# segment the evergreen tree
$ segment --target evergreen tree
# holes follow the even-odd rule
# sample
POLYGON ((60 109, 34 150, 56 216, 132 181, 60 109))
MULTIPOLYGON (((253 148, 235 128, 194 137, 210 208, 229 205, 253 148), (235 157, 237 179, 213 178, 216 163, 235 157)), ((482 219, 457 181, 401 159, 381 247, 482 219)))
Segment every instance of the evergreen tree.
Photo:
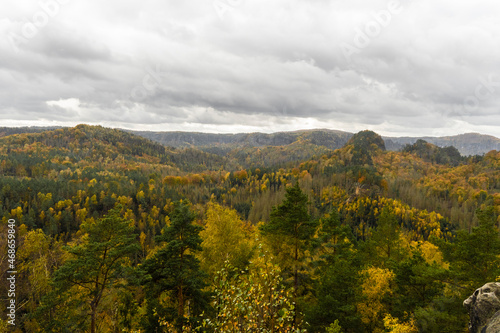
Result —
POLYGON ((445 259, 451 263, 450 270, 453 277, 458 280, 463 287, 467 288, 464 295, 469 295, 476 289, 486 283, 491 281, 495 281, 500 274, 500 244, 499 231, 496 225, 494 207, 488 207, 484 209, 478 209, 476 213, 478 220, 478 226, 472 228, 470 233, 464 230, 458 230, 455 243, 440 241, 439 243, 445 259))
POLYGON ((445 286, 443 282, 445 274, 445 269, 441 267, 436 263, 430 264, 425 260, 420 251, 416 250, 412 252, 412 256, 393 265, 394 273, 396 274, 395 281, 397 286, 394 299, 393 313, 399 317, 403 317, 405 313, 413 313, 417 308, 424 307, 431 303, 434 298, 440 296, 443 291, 445 286))
POLYGON ((39 312, 40 316, 48 313, 51 318, 50 325, 44 328, 52 331, 75 331, 77 327, 82 328, 87 327, 93 333, 106 329, 98 326, 97 318, 102 310, 100 306, 110 289, 116 287, 123 276, 124 270, 127 265, 127 258, 138 249, 133 228, 128 221, 120 217, 120 206, 109 212, 106 216, 92 223, 81 224, 81 230, 86 233, 82 243, 65 248, 72 256, 54 274, 53 280, 54 290, 45 299, 39 312), (88 310, 81 308, 84 304, 88 306, 88 310), (90 324, 87 323, 90 318, 90 324))
POLYGON ((350 227, 341 224, 338 210, 335 207, 329 214, 320 220, 320 224, 318 232, 318 238, 320 249, 320 257, 326 265, 330 264, 337 260, 340 257, 350 256, 355 240, 350 227))
POLYGON ((312 331, 323 331, 328 324, 341 325, 343 332, 362 332, 361 316, 357 313, 356 305, 359 300, 361 277, 359 273, 361 266, 360 258, 355 248, 354 237, 350 228, 341 224, 337 209, 333 209, 327 217, 321 219, 318 233, 320 258, 315 288, 315 304, 309 307, 306 312, 306 320, 311 326, 312 331))
POLYGON ((361 293, 360 286, 361 277, 359 273, 360 269, 360 262, 355 253, 350 257, 340 257, 329 265, 324 267, 320 272, 315 290, 315 295, 316 303, 306 309, 306 320, 311 326, 312 332, 318 332, 323 331, 325 326, 338 321, 344 332, 362 332, 361 318, 355 306, 359 302, 361 293))
POLYGON ((156 332, 163 322, 172 323, 178 331, 182 331, 182 327, 190 324, 189 320, 205 305, 205 297, 202 290, 205 286, 203 279, 205 274, 199 269, 199 261, 194 255, 195 251, 200 251, 202 239, 199 234, 203 227, 193 224, 196 215, 190 210, 190 203, 181 201, 174 204, 174 208, 170 216, 171 223, 162 230, 162 234, 155 239, 159 242, 165 244, 150 258, 146 260, 142 266, 143 276, 142 282, 145 286, 147 305, 147 322, 143 323, 148 332, 156 332))
POLYGON ((313 220, 309 214, 307 206, 308 202, 308 197, 301 191, 298 181, 295 186, 291 187, 286 190, 285 199, 281 205, 273 207, 271 214, 269 223, 263 225, 260 230, 265 235, 270 235, 283 236, 281 238, 285 244, 280 244, 292 250, 288 253, 292 258, 292 267, 286 267, 292 270, 293 277, 294 301, 297 302, 299 283, 299 270, 301 270, 301 265, 304 261, 304 253, 308 248, 317 228, 317 221, 313 220))
POLYGON ((420 327, 429 332, 457 332, 459 327, 463 329, 467 322, 467 315, 462 305, 463 301, 477 289, 488 282, 495 281, 500 274, 500 245, 499 232, 495 222, 496 218, 494 207, 488 207, 476 210, 478 225, 472 228, 470 233, 465 230, 459 230, 456 235, 456 239, 452 242, 441 239, 434 239, 442 251, 444 259, 450 263, 449 272, 443 277, 448 283, 450 291, 441 296, 436 297, 427 307, 415 310, 420 327))
POLYGON ((403 253, 401 248, 400 229, 396 216, 385 206, 382 211, 377 222, 377 227, 374 232, 369 243, 375 252, 374 255, 376 261, 380 261, 382 264, 386 264, 390 261, 396 261, 402 259, 403 253))

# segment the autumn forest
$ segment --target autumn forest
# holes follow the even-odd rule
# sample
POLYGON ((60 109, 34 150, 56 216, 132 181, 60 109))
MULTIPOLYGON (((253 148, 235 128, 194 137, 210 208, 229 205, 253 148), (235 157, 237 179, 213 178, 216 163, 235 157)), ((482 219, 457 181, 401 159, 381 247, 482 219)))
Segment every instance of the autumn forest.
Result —
POLYGON ((0 138, 0 219, 1 276, 0 285, 0 332, 17 332, 379 332, 466 332, 469 318, 462 302, 477 288, 490 281, 500 281, 500 152, 493 150, 483 155, 463 156, 453 146, 442 148, 420 140, 397 151, 387 151, 383 139, 371 130, 354 134, 340 150, 316 145, 306 136, 291 144, 278 146, 199 149, 195 147, 171 148, 122 130, 81 125, 69 128, 6 135, 0 138), (15 221, 16 316, 15 325, 8 324, 9 263, 9 221, 15 221))

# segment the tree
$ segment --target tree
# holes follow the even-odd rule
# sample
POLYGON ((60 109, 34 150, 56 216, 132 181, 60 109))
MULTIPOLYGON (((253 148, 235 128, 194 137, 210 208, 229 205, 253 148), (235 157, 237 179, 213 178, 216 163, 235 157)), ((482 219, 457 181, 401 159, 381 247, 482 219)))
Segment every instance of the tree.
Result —
MULTIPOLYGON (((317 277, 315 287, 315 303, 308 307, 306 314, 306 320, 314 331, 323 331, 326 325, 331 324, 339 333, 342 326, 342 332, 360 332, 362 328, 361 318, 355 306, 360 300, 361 289, 360 285, 361 279, 360 272, 361 266, 360 257, 355 248, 354 237, 349 227, 340 224, 339 215, 337 209, 333 209, 330 214, 320 220, 320 226, 318 234, 320 259, 318 263, 317 277)), ((334 328, 328 328, 335 333, 334 328)))
POLYGON ((227 263, 215 276, 213 303, 216 313, 215 318, 204 320, 201 327, 201 332, 227 333, 234 332, 261 332, 265 333, 278 332, 293 332, 298 333, 305 332, 294 321, 296 309, 291 299, 290 290, 283 285, 279 267, 269 262, 265 254, 261 252, 248 268, 247 272, 236 269, 227 263))
POLYGON ((359 262, 354 252, 349 259, 347 256, 338 258, 334 261, 330 263, 319 272, 318 280, 315 289, 315 296, 316 302, 307 308, 306 313, 306 321, 311 325, 312 331, 318 332, 323 330, 325 326, 336 321, 340 324, 344 332, 358 332, 362 331, 362 325, 360 315, 355 305, 360 301, 361 290, 360 285, 361 280, 359 262))
POLYGON ((499 232, 496 226, 496 219, 494 207, 488 207, 476 210, 478 225, 472 228, 470 233, 465 230, 459 230, 454 241, 450 242, 440 239, 433 239, 439 246, 443 253, 444 259, 450 263, 448 276, 445 276, 448 285, 443 296, 435 298, 429 306, 419 309, 415 313, 420 326, 426 331, 455 332, 459 328, 463 329, 463 322, 467 323, 467 317, 462 305, 463 300, 467 298, 474 290, 488 282, 497 280, 500 273, 500 245, 499 232))
POLYGON ((286 190, 285 199, 281 205, 273 207, 271 214, 269 223, 262 225, 260 229, 264 235, 271 235, 284 236, 283 239, 286 244, 282 244, 291 249, 291 255, 293 259, 292 267, 293 275, 294 301, 297 302, 299 282, 299 267, 304 258, 303 254, 315 233, 317 226, 317 221, 312 220, 308 212, 307 203, 308 205, 308 197, 301 191, 298 181, 295 186, 291 187, 286 190))
POLYGON ((464 292, 464 296, 471 294, 477 288, 487 282, 496 280, 500 273, 499 257, 500 255, 500 244, 499 231, 496 225, 496 220, 494 207, 488 207, 484 209, 478 209, 476 213, 478 220, 478 226, 472 228, 470 233, 464 230, 457 231, 456 241, 452 243, 441 240, 436 240, 443 252, 444 257, 450 264, 451 273, 463 286, 467 288, 464 292))
MULTIPOLYGON (((23 306, 27 313, 33 313, 39 305, 44 296, 50 292, 51 288, 50 284, 53 273, 64 260, 63 258, 66 253, 62 249, 62 242, 56 241, 45 235, 41 229, 36 230, 26 231, 26 225, 21 225, 19 229, 19 234, 22 243, 17 253, 18 269, 22 278, 17 282, 18 295, 19 299, 24 299, 26 303, 23 306)), ((27 322, 22 322, 18 326, 29 332, 33 331, 33 327, 39 326, 35 318, 25 318, 27 322)))
MULTIPOLYGON (((65 247, 72 257, 63 264, 54 274, 53 280, 54 290, 45 300, 45 310, 54 303, 49 299, 60 300, 58 309, 63 310, 66 305, 73 306, 77 304, 87 304, 89 308, 89 313, 83 312, 85 317, 90 317, 90 333, 97 333, 97 317, 101 310, 100 305, 109 290, 117 285, 127 265, 127 257, 138 250, 134 229, 128 221, 120 217, 120 206, 108 212, 106 216, 92 223, 85 223, 81 225, 81 231, 85 233, 81 244, 65 247)), ((67 315, 63 315, 63 321, 76 319, 69 319, 67 315)), ((52 324, 58 325, 58 321, 52 321, 52 324)), ((88 318, 82 318, 85 323, 88 318)), ((69 323, 60 326, 67 326, 69 323)), ((75 311, 72 315, 79 312, 75 311)))
POLYGON ((355 240, 350 227, 345 225, 341 225, 339 213, 336 207, 327 215, 320 219, 320 226, 318 231, 318 235, 320 258, 325 261, 326 264, 330 264, 334 262, 339 258, 348 257, 352 254, 352 250, 355 240))
POLYGON ((247 238, 243 229, 244 226, 236 211, 232 209, 224 207, 211 201, 207 206, 204 222, 205 222, 205 228, 200 234, 203 240, 202 245, 203 249, 200 254, 202 260, 202 267, 208 272, 212 274, 223 268, 226 261, 233 266, 242 269, 246 267, 253 252, 252 243, 247 238))
POLYGON ((401 322, 398 318, 394 318, 389 314, 387 314, 384 318, 383 320, 386 331, 390 332, 391 333, 417 333, 419 332, 416 326, 415 319, 413 318, 410 319, 409 322, 401 322))
POLYGON ((414 250, 411 257, 394 264, 395 281, 397 286, 395 291, 395 295, 393 299, 393 309, 392 314, 403 317, 405 313, 413 313, 416 309, 425 307, 432 302, 434 298, 442 295, 445 286, 443 282, 446 271, 436 263, 430 264, 426 262, 420 251, 414 250))
POLYGON ((392 286, 394 278, 394 273, 389 269, 373 267, 370 267, 363 271, 366 276, 364 281, 362 284, 362 293, 365 299, 358 304, 358 310, 363 321, 371 331, 377 327, 381 327, 382 319, 385 313, 389 312, 389 305, 386 299, 390 299, 393 293, 392 286))
POLYGON ((385 264, 390 260, 401 259, 402 255, 400 232, 400 228, 396 217, 386 206, 382 211, 377 223, 377 227, 373 234, 370 242, 376 252, 375 257, 385 264))
POLYGON ((142 266, 143 276, 142 283, 145 287, 148 310, 148 322, 143 324, 149 332, 159 328, 162 322, 173 322, 175 327, 180 331, 184 325, 188 323, 193 311, 189 311, 187 317, 185 312, 186 304, 194 308, 195 312, 204 305, 205 296, 201 290, 206 286, 203 280, 204 274, 199 267, 199 261, 194 255, 196 251, 200 251, 202 240, 199 234, 203 228, 194 224, 195 214, 191 211, 189 202, 180 201, 175 203, 170 218, 171 223, 162 230, 162 234, 156 237, 157 241, 164 244, 153 256, 145 261, 142 266))

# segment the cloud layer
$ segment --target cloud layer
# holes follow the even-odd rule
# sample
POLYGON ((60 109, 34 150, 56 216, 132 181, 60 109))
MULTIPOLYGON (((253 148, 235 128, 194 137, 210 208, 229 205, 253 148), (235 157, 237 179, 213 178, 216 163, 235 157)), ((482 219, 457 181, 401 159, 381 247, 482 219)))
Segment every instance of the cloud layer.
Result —
POLYGON ((472 131, 500 136, 500 23, 498 19, 500 3, 482 0, 474 2, 459 0, 355 0, 351 1, 299 0, 199 0, 87 1, 65 0, 18 1, 6 0, 0 20, 0 125, 71 125, 83 122, 136 129, 204 131, 208 132, 277 131, 307 128, 326 128, 356 131, 368 128, 385 135, 446 135, 472 131))

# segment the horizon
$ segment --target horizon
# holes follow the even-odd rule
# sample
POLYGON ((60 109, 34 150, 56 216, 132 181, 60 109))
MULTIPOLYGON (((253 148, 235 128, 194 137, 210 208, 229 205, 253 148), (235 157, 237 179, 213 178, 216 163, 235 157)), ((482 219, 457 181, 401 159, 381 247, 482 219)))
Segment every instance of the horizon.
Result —
POLYGON ((350 134, 355 134, 367 130, 372 131, 384 138, 438 138, 453 137, 471 134, 474 134, 484 136, 489 136, 500 140, 500 137, 493 135, 476 132, 466 132, 453 135, 433 136, 426 135, 406 136, 392 136, 384 135, 376 131, 365 129, 360 131, 354 132, 336 129, 320 128, 304 129, 270 132, 236 132, 232 133, 212 132, 191 131, 169 130, 136 130, 127 128, 112 126, 108 126, 97 124, 97 125, 85 123, 80 123, 73 126, 40 126, 36 125, 26 126, 0 126, 0 128, 45 128, 50 131, 54 128, 73 128, 81 125, 98 127, 99 126, 109 129, 116 129, 134 132, 176 133, 189 133, 202 134, 225 135, 254 134, 266 134, 289 133, 300 132, 325 131, 340 132, 350 134))

